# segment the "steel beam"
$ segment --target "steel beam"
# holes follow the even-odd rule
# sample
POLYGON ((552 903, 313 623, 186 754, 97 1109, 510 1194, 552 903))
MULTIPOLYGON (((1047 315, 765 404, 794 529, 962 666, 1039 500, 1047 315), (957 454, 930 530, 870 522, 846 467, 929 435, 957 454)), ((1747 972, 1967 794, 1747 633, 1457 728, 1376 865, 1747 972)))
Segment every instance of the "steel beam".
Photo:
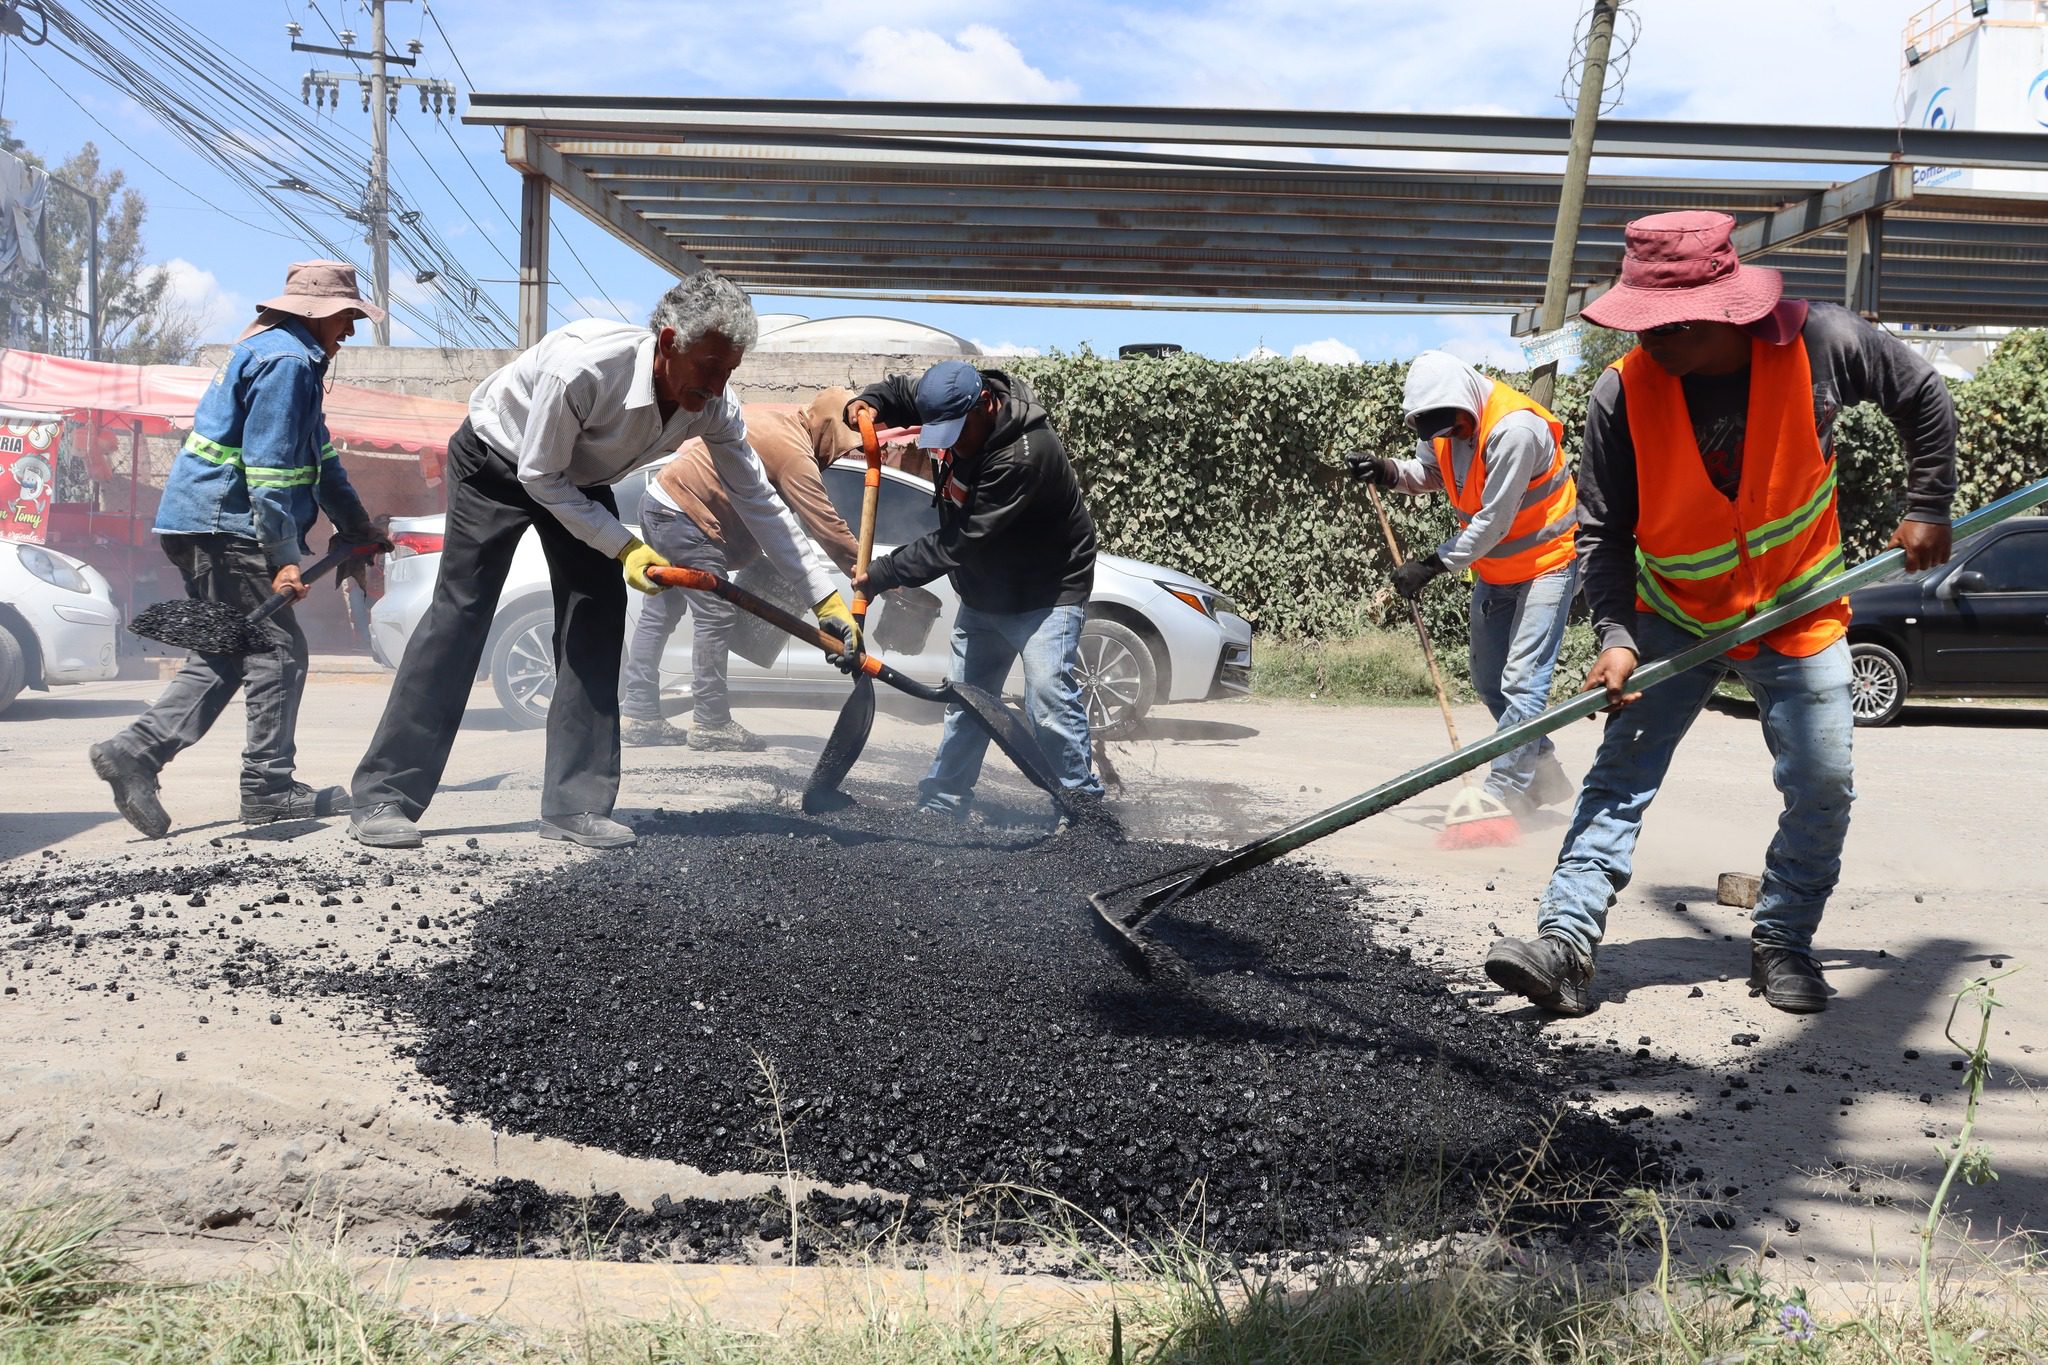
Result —
POLYGON ((1856 219, 1849 225, 1845 263, 1844 307, 1872 321, 1877 321, 1881 314, 1884 237, 1884 214, 1873 211, 1856 219))
POLYGON ((649 226, 594 183, 581 169, 564 159, 547 142, 524 127, 512 126, 505 130, 505 154, 508 164, 530 177, 537 176, 552 184, 565 199, 594 223, 682 276, 696 274, 704 263, 649 226))
MULTIPOLYGON (((1237 145, 1304 148, 1564 155, 1569 150, 1570 121, 1563 118, 1326 111, 1272 111, 1096 105, 1053 106, 907 101, 824 101, 531 95, 472 92, 464 122, 567 130, 629 130, 641 137, 733 132, 823 133, 838 136, 968 137, 1092 143, 1237 145)), ((2033 133, 1615 119, 1602 122, 1594 149, 1601 156, 1705 161, 1939 165, 1981 169, 2048 170, 2048 147, 2033 133)))
MULTIPOLYGON (((1913 193, 1911 169, 1898 164, 1831 188, 1766 215, 1738 224, 1731 238, 1738 255, 1745 260, 1790 247, 1820 235, 1841 230, 1846 223, 1889 206, 1909 202, 1913 193)), ((1584 307, 1604 294, 1616 281, 1610 280, 1573 289, 1566 302, 1566 317, 1580 316, 1584 307)), ((1522 336, 1535 329, 1536 318, 1517 313, 1514 332, 1522 336)))
POLYGON ((522 174, 517 320, 519 345, 524 348, 537 344, 547 332, 549 274, 548 257, 550 242, 550 182, 544 175, 529 171, 522 174))

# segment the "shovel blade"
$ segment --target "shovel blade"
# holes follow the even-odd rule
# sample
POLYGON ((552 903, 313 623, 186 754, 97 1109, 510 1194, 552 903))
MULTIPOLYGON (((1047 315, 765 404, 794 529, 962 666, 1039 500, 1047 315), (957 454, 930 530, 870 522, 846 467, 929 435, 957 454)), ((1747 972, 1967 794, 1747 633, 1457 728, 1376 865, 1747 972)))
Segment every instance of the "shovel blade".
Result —
POLYGON ((852 689, 828 737, 802 795, 802 809, 813 814, 842 807, 851 801, 838 788, 864 749, 872 728, 876 706, 874 683, 864 675, 855 677, 852 689))
POLYGON ((134 617, 128 628, 136 635, 197 653, 227 656, 244 656, 264 646, 248 626, 246 615, 220 603, 185 599, 174 599, 148 606, 134 617))
POLYGON ((948 682, 942 689, 953 703, 962 707, 990 736, 998 747, 1034 785, 1049 793, 1064 808, 1064 792, 1029 727, 995 695, 966 683, 948 682))

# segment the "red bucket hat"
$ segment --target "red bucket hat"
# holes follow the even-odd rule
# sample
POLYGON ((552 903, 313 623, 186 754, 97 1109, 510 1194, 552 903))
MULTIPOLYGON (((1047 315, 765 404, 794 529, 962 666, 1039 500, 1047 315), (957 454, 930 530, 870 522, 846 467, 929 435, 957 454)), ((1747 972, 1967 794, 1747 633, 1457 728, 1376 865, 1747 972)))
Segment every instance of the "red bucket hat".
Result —
POLYGON ((1625 234, 1625 253, 1619 283, 1581 310, 1585 320, 1616 331, 1641 332, 1673 323, 1715 321, 1746 327, 1771 313, 1783 294, 1782 276, 1777 270, 1741 264, 1731 240, 1734 218, 1712 211, 1682 211, 1653 215, 1628 223, 1625 234))

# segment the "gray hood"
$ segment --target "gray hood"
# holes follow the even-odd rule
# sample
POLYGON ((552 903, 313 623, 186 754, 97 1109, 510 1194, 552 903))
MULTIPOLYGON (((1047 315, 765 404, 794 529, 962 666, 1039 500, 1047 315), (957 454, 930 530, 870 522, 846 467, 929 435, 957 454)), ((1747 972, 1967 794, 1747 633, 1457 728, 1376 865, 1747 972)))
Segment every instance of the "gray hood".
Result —
POLYGON ((1416 355, 1407 373, 1404 388, 1403 416, 1407 418, 1432 409, 1455 408, 1463 410, 1478 419, 1483 413, 1492 391, 1493 381, 1460 359, 1441 350, 1426 350, 1416 355))

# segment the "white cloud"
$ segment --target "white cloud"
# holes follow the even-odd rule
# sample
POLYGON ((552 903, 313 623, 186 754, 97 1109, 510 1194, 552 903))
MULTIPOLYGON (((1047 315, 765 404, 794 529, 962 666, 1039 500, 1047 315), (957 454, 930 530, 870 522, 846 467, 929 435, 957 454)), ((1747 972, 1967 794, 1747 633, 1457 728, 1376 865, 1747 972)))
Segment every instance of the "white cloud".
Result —
POLYGON ((650 309, 629 298, 612 298, 598 294, 575 296, 575 308, 571 312, 572 316, 588 315, 603 320, 621 320, 637 323, 644 322, 650 314, 650 309))
POLYGON ((977 23, 961 30, 953 42, 928 29, 869 28, 853 41, 852 59, 838 69, 841 88, 854 97, 1036 103, 1074 100, 1079 88, 1073 81, 1053 78, 1027 62, 1015 43, 1000 30, 977 23))
POLYGON ((1439 348, 1473 365, 1488 365, 1507 370, 1523 370, 1528 365, 1519 346, 1511 337, 1508 319, 1498 317, 1462 316, 1446 319, 1446 334, 1436 343, 1439 348))
POLYGON ((1360 353, 1349 345, 1332 337, 1297 345, 1292 348, 1291 355, 1296 358, 1303 358, 1321 364, 1359 364, 1362 360, 1360 353))
POLYGON ((971 341, 984 356, 997 357, 1009 356, 1022 357, 1039 357, 1042 353, 1039 347, 1021 345, 1010 341, 984 342, 974 337, 971 341))
POLYGON ((253 317, 254 301, 223 288, 214 274, 180 258, 174 258, 154 268, 167 278, 166 297, 171 307, 192 317, 199 330, 200 339, 207 342, 232 340, 253 317))
POLYGON ((1240 361, 1257 361, 1281 358, 1280 352, 1261 343, 1236 358, 1240 361))

